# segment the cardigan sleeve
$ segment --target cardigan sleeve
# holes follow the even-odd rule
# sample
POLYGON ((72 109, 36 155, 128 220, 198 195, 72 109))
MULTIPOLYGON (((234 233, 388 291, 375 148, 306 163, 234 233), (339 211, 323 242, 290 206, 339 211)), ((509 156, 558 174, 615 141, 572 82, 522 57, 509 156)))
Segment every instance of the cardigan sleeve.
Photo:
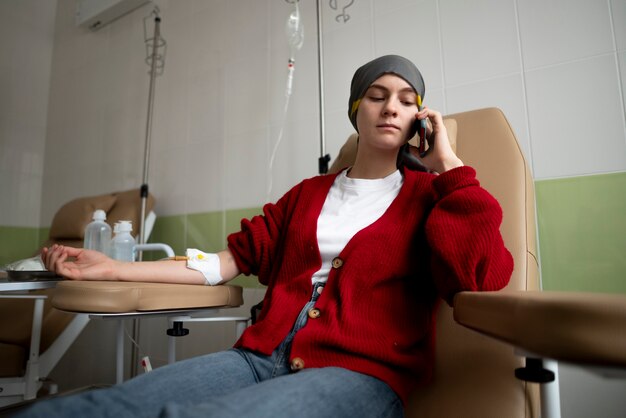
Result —
POLYGON ((268 203, 263 208, 263 214, 241 221, 241 230, 228 236, 228 247, 232 254, 238 267, 243 274, 248 275, 253 274, 258 276, 260 282, 266 285, 272 263, 275 258, 282 231, 289 202, 294 198, 296 186, 284 196, 275 204, 268 203))
POLYGON ((455 294, 460 291, 480 291, 499 290, 508 283, 513 269, 513 258, 505 246, 499 229, 502 221, 502 210, 495 198, 479 185, 474 168, 463 166, 454 169, 440 175, 432 182, 438 198, 426 222, 426 237, 432 252, 431 268, 435 284, 441 297, 451 306, 455 294))

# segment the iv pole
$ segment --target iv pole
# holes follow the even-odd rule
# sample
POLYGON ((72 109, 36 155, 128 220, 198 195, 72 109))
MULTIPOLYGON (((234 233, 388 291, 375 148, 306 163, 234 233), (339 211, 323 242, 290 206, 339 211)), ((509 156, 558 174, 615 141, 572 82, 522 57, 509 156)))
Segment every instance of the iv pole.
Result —
POLYGON ((317 35, 318 71, 319 104, 320 120, 320 155, 318 162, 319 174, 326 174, 329 168, 328 164, 330 160, 330 155, 326 153, 325 126, 324 93, 323 62, 322 22, 322 6, 320 0, 316 0, 317 12, 317 35))
MULTIPOLYGON (((146 208, 149 191, 148 185, 149 165, 150 150, 152 129, 152 121, 154 105, 155 81, 157 76, 163 74, 165 50, 161 56, 158 49, 167 45, 165 41, 160 34, 160 24, 161 20, 158 7, 155 7, 151 14, 144 19, 144 35, 147 52, 146 62, 150 67, 149 75, 150 75, 149 91, 146 126, 146 132, 144 154, 143 179, 140 192, 141 202, 140 231, 139 240, 139 244, 145 244, 145 228, 146 208), (152 38, 147 38, 146 25, 146 21, 154 14, 154 33, 152 38)), ((141 252, 137 260, 141 261, 141 252)))
MULTIPOLYGON (((159 15, 159 8, 155 6, 152 12, 148 16, 144 18, 144 41, 146 45, 146 57, 145 61, 150 67, 149 73, 150 77, 145 139, 144 156, 143 175, 142 184, 140 190, 141 207, 140 220, 140 227, 138 240, 138 244, 145 244, 145 229, 146 209, 149 192, 148 182, 153 110, 154 110, 154 100, 156 76, 163 74, 165 56, 166 42, 160 35, 160 27, 161 19, 159 15), (148 38, 146 21, 154 15, 154 29, 153 38, 148 38), (163 48, 163 54, 159 53, 159 48, 163 48)), ((137 376, 138 358, 138 350, 136 346, 133 346, 131 354, 131 377, 137 376)), ((132 332, 134 341, 139 341, 140 331, 140 324, 138 319, 133 319, 132 332)), ((138 252, 137 257, 138 262, 142 260, 142 252, 138 252)))

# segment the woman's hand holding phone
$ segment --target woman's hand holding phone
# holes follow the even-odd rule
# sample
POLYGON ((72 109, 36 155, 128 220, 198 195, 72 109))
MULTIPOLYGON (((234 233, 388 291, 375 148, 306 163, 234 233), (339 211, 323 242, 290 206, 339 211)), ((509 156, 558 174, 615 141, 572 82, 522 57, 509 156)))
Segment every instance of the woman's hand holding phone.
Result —
POLYGON ((423 120, 428 120, 426 131, 426 140, 428 145, 428 149, 421 156, 417 147, 410 147, 410 152, 421 160, 422 164, 431 172, 439 174, 452 169, 463 165, 463 163, 456 155, 451 147, 446 128, 443 122, 443 118, 440 112, 425 107, 416 113, 416 124, 423 120))

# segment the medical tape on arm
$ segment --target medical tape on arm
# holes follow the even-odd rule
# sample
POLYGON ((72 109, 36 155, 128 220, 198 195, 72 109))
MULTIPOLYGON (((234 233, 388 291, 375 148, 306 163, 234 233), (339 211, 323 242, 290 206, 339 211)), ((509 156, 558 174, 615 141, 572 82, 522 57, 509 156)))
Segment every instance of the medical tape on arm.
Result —
POLYGON ((213 253, 205 253, 196 249, 186 249, 187 263, 187 268, 201 272, 204 276, 207 284, 213 286, 219 284, 223 280, 220 269, 220 260, 218 255, 213 253))

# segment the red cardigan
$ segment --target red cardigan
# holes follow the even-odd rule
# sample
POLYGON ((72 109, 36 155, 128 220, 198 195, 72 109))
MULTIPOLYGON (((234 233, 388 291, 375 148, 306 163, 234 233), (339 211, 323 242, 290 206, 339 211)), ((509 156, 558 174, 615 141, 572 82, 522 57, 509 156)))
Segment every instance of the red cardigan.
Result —
MULTIPOLYGON (((503 215, 499 203, 477 182, 474 169, 466 166, 451 170, 439 176, 405 170, 403 184, 399 194, 381 218, 356 234, 338 256, 344 262, 330 270, 327 283, 316 304, 322 315, 311 320, 295 335, 290 356, 302 359, 306 368, 337 366, 374 376, 388 383, 404 401, 415 387, 431 378, 434 352, 434 316, 438 296, 451 304, 455 293, 464 290, 499 290, 508 283, 513 267, 513 259, 505 247, 499 229, 503 215)), ((245 331, 235 346, 270 355, 289 332, 304 304, 310 300, 312 287, 311 277, 321 266, 316 234, 317 220, 336 174, 306 179, 286 193, 277 203, 263 206, 264 215, 242 220, 241 231, 228 236, 228 245, 242 274, 256 274, 261 283, 268 286, 258 322, 245 331)))

